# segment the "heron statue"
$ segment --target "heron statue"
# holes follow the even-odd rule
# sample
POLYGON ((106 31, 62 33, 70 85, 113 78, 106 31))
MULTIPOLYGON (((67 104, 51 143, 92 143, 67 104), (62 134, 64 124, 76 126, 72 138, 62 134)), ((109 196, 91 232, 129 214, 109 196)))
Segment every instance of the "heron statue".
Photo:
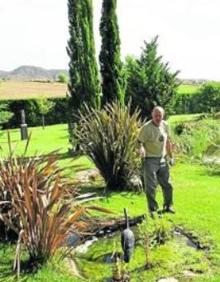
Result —
POLYGON ((135 239, 133 231, 129 228, 129 224, 128 215, 127 209, 124 209, 124 213, 125 217, 126 228, 122 231, 121 236, 121 242, 122 248, 124 255, 124 260, 127 264, 130 260, 133 252, 134 251, 135 239))

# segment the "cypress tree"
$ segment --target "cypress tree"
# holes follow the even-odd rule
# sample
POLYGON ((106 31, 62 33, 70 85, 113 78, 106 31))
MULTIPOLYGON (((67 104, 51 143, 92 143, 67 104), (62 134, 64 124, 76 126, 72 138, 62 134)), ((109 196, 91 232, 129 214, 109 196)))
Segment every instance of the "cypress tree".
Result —
POLYGON ((102 39, 101 51, 99 57, 100 63, 100 67, 102 79, 102 95, 103 93, 102 102, 103 104, 117 100, 122 104, 124 104, 124 90, 122 70, 122 63, 120 57, 120 44, 119 29, 117 19, 116 10, 117 0, 103 0, 102 10, 102 14, 100 26, 100 32, 102 39))
POLYGON ((100 89, 97 64, 95 56, 95 48, 93 30, 93 15, 92 0, 68 0, 68 7, 69 29, 70 38, 68 42, 67 51, 70 59, 69 66, 69 80, 68 89, 71 96, 69 102, 71 112, 76 114, 77 109, 82 109, 83 103, 87 103, 90 106, 97 107, 99 103, 100 89))

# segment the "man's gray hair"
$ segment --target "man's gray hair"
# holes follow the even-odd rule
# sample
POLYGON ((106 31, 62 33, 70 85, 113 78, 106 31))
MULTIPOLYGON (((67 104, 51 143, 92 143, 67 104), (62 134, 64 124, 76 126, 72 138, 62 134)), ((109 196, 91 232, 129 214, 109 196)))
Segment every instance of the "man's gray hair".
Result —
POLYGON ((160 106, 155 106, 152 111, 152 113, 157 111, 160 112, 164 117, 165 111, 161 106, 160 106))

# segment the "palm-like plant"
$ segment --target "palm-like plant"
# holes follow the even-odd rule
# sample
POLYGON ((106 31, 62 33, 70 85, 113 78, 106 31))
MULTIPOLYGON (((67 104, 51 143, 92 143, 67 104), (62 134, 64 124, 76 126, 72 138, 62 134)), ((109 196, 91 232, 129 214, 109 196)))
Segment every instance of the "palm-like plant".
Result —
POLYGON ((18 242, 15 261, 15 267, 20 268, 19 257, 21 243, 26 247, 30 257, 30 261, 42 263, 55 253, 55 252, 65 241, 70 231, 80 236, 82 232, 87 231, 93 222, 90 218, 88 211, 89 209, 107 211, 107 210, 92 206, 85 206, 83 203, 89 200, 81 195, 76 187, 76 182, 72 182, 64 176, 63 170, 58 167, 56 156, 52 154, 48 156, 30 157, 13 157, 11 154, 8 159, 0 161, 0 195, 7 193, 7 200, 0 199, 0 207, 5 207, 0 210, 0 219, 18 234, 18 242), (71 198, 68 196, 71 191, 71 198))
POLYGON ((85 152, 93 161, 99 170, 105 181, 107 186, 107 188, 120 190, 132 188, 131 180, 134 175, 138 173, 137 170, 139 161, 137 149, 138 145, 137 143, 138 131, 141 125, 141 121, 139 117, 139 112, 135 111, 131 116, 130 111, 130 105, 123 107, 118 104, 120 103, 114 103, 112 104, 108 104, 101 110, 97 110, 86 107, 86 110, 80 114, 80 120, 77 132, 76 134, 80 144, 85 152))
MULTIPOLYGON (((70 201, 64 201, 65 192, 71 184, 62 177, 60 169, 56 166, 55 159, 49 157, 45 164, 45 156, 41 158, 18 159, 12 158, 6 162, 1 162, 0 167, 0 186, 1 191, 8 191, 11 199, 3 204, 10 202, 11 208, 0 214, 5 223, 18 233, 23 230, 22 239, 27 248, 31 258, 35 260, 42 259, 47 259, 50 255, 54 254, 55 250, 60 246, 71 226, 74 225, 76 232, 80 231, 85 225, 81 216, 85 213, 86 209, 78 204, 81 204, 75 200, 74 206, 70 201), (11 219, 11 214, 17 215, 20 219, 15 222, 11 219)), ((75 196, 77 196, 77 192, 74 186, 72 188, 75 192, 75 196)))

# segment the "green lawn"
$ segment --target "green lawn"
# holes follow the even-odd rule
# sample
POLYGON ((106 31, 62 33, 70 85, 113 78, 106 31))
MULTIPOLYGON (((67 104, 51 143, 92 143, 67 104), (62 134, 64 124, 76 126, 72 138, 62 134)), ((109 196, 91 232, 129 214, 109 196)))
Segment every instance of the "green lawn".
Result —
MULTIPOLYGON (((183 271, 190 270, 197 274, 193 281, 220 281, 220 234, 219 230, 220 214, 219 208, 220 198, 220 189, 219 180, 220 175, 216 174, 211 174, 206 167, 184 162, 178 162, 171 170, 172 179, 174 186, 174 197, 175 201, 176 215, 164 216, 164 220, 176 226, 180 226, 196 235, 201 243, 210 247, 209 251, 200 251, 183 245, 173 239, 169 241, 164 245, 158 246, 152 250, 152 255, 154 266, 151 270, 146 271, 144 268, 144 251, 142 247, 138 245, 132 261, 128 267, 131 273, 132 281, 136 282, 141 281, 155 281, 161 277, 165 277, 174 276, 182 281, 192 281, 184 278, 183 271)), ((77 255, 77 262, 84 276, 87 277, 87 281, 103 281, 112 275, 111 265, 103 262, 103 255, 113 252, 115 240, 112 240, 102 240, 92 246, 86 255, 77 255)), ((48 126, 44 131, 40 128, 33 128, 33 133, 29 153, 30 155, 34 154, 36 150, 40 153, 47 153, 52 150, 59 148, 64 155, 67 151, 68 145, 68 135, 66 125, 57 125, 55 126, 48 126)), ((110 193, 103 199, 97 203, 114 211, 116 216, 123 216, 123 207, 127 207, 131 216, 139 215, 146 212, 146 200, 144 194, 137 194, 129 192, 124 192, 120 193, 110 193)), ((56 257, 35 274, 29 274, 23 275, 23 281, 77 281, 71 274, 71 272, 63 262, 57 262, 57 258, 56 257)), ((14 254, 15 246, 0 244, 0 281, 14 281, 11 274, 11 267, 14 254)), ((67 158, 60 161, 61 166, 68 165, 72 165, 70 172, 70 177, 74 176, 74 169, 79 168, 89 168, 94 165, 85 157, 76 159, 67 158)), ((13 130, 11 135, 14 144, 18 141, 18 152, 22 152, 24 145, 24 141, 19 141, 19 130, 13 130)), ((0 139, 0 143, 3 148, 3 155, 6 151, 6 135, 4 131, 0 139)), ((158 199, 161 206, 162 204, 162 195, 160 189, 158 191, 158 199)), ((103 188, 95 189, 102 195, 103 188)), ((89 189, 93 191, 92 185, 89 189)))
MULTIPOLYGON (((69 145, 68 142, 68 130, 66 124, 60 124, 58 125, 46 126, 45 129, 38 127, 28 128, 28 133, 31 134, 31 139, 29 148, 27 153, 30 155, 40 154, 48 153, 54 150, 60 149, 60 153, 67 153, 69 145)), ((26 145, 26 141, 21 141, 20 129, 11 129, 10 134, 12 143, 12 147, 16 148, 16 154, 22 154, 26 145)), ((3 130, 5 131, 1 131, 0 140, 0 144, 2 148, 3 155, 8 154, 7 131, 3 130)))
MULTIPOLYGON (((178 163, 172 170, 173 183, 175 188, 174 195, 175 199, 176 215, 165 216, 166 220, 171 221, 174 225, 183 227, 187 231, 193 232, 199 239, 200 243, 211 247, 211 251, 207 253, 187 248, 183 248, 177 243, 171 240, 168 244, 159 247, 153 250, 153 256, 155 267, 151 270, 146 271, 142 269, 137 275, 135 268, 144 267, 144 260, 141 247, 136 249, 134 261, 130 264, 130 269, 134 272, 132 281, 139 281, 140 277, 144 281, 156 281, 155 279, 163 276, 167 277, 171 275, 184 279, 182 274, 183 270, 192 270, 196 273, 201 273, 195 281, 211 281, 212 278, 219 279, 214 281, 220 281, 220 274, 213 274, 220 266, 220 240, 219 223, 220 219, 219 204, 220 200, 219 175, 215 176, 208 175, 206 168, 201 166, 184 163, 178 163)), ((123 207, 128 207, 131 217, 146 212, 146 203, 145 196, 131 193, 112 193, 105 199, 101 201, 101 205, 110 208, 118 214, 123 215, 123 207)), ((101 272, 104 278, 108 269, 105 264, 101 263, 98 272, 101 280, 101 272)), ((162 194, 159 189, 158 198, 162 207, 162 194)), ((88 262, 88 269, 85 267, 87 275, 92 269, 88 262)), ((92 256, 92 251, 85 257, 89 260, 92 256)), ((95 246, 93 251, 97 256, 97 251, 95 246)), ((188 280, 179 280, 183 282, 188 280)), ((109 248, 106 252, 110 252, 109 248)), ((98 249, 102 246, 97 246, 98 249)), ((102 253, 105 252, 105 247, 102 253)))
MULTIPOLYGON (((179 163, 172 169, 172 176, 175 189, 175 206, 177 211, 176 215, 165 216, 165 220, 170 221, 175 225, 181 225, 187 230, 193 232, 203 244, 210 246, 211 250, 207 252, 203 251, 198 251, 189 247, 183 246, 174 240, 170 240, 167 244, 159 246, 152 251, 154 266, 152 270, 144 271, 144 256, 143 249, 139 246, 137 246, 133 259, 129 266, 132 276, 132 281, 154 281, 158 278, 163 276, 167 277, 172 275, 178 278, 182 277, 183 270, 191 270, 199 276, 193 281, 220 281, 220 272, 218 275, 218 270, 220 266, 220 241, 219 224, 220 218, 219 205, 220 199, 219 180, 219 176, 212 175, 208 175, 206 168, 195 165, 191 165, 179 163)), ((86 277, 93 277, 93 281, 102 281, 111 275, 111 265, 103 262, 100 258, 113 251, 114 239, 107 242, 103 241, 91 247, 90 251, 85 255, 77 257, 77 261, 86 277)), ((122 216, 123 212, 123 207, 127 207, 131 216, 139 215, 146 212, 146 202, 144 194, 125 193, 111 193, 106 198, 99 202, 99 205, 112 209, 118 215, 122 216)), ((45 281, 48 279, 51 281, 78 281, 74 278, 72 278, 66 266, 62 266, 55 261, 52 261, 35 275, 26 275, 27 281, 45 281)), ((4 246, 0 250, 0 270, 5 273, 10 270, 13 256, 12 248, 4 246)), ((162 206, 162 199, 160 189, 157 196, 162 206)))

